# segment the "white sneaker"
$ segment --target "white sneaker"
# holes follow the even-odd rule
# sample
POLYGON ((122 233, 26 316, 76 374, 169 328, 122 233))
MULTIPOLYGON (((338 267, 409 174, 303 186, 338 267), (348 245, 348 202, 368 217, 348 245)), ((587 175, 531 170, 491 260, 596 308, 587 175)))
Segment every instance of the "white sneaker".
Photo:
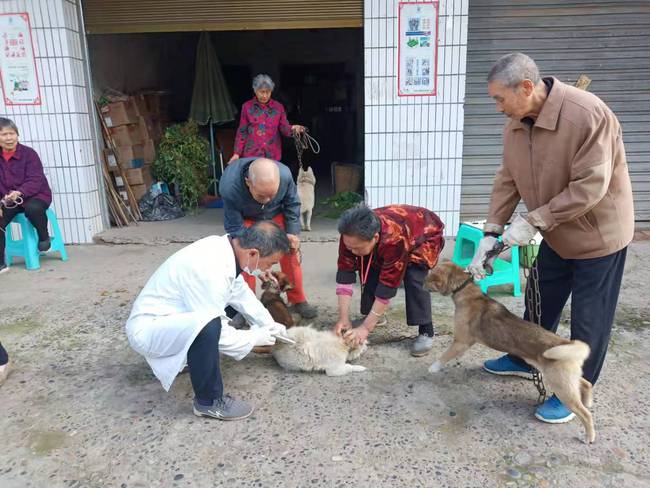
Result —
POLYGON ((426 355, 432 350, 434 338, 423 334, 420 334, 415 340, 412 345, 410 351, 412 356, 416 357, 420 357, 426 355))
POLYGON ((5 264, 4 263, 0 264, 0 274, 4 273, 8 271, 9 271, 9 267, 5 264))
POLYGON ((4 383, 7 378, 8 377, 11 370, 11 363, 10 361, 4 365, 0 366, 0 386, 4 383))

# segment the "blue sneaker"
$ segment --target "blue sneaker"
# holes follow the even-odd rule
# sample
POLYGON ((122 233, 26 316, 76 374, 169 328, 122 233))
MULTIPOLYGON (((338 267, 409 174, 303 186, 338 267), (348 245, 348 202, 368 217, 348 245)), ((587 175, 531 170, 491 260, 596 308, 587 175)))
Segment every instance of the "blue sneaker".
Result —
POLYGON ((484 362, 483 367, 487 372, 498 375, 511 376, 515 376, 531 380, 533 379, 532 370, 530 367, 520 365, 512 360, 509 355, 505 355, 497 359, 488 360, 484 362))
POLYGON ((555 394, 550 397, 544 403, 538 406, 535 413, 535 417, 540 420, 547 423, 565 423, 571 421, 576 415, 562 404, 555 394))

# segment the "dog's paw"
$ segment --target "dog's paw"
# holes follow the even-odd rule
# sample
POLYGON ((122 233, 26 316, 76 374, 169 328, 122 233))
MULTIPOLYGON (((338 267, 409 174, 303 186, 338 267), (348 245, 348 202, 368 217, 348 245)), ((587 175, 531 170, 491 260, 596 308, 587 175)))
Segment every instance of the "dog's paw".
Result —
POLYGON ((439 361, 435 361, 435 362, 431 364, 428 371, 431 373, 437 373, 441 371, 442 370, 442 366, 439 361))

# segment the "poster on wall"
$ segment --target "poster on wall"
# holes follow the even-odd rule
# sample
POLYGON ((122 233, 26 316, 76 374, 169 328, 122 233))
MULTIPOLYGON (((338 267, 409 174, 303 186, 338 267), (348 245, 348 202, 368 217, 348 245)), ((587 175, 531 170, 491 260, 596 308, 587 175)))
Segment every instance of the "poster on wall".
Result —
POLYGON ((37 73, 29 17, 28 13, 0 14, 0 82, 2 86, 3 98, 6 105, 41 105, 40 90, 37 73))
POLYGON ((438 34, 438 2, 399 2, 399 12, 398 27, 399 31, 398 50, 398 96, 435 96, 437 88, 437 56, 438 34))

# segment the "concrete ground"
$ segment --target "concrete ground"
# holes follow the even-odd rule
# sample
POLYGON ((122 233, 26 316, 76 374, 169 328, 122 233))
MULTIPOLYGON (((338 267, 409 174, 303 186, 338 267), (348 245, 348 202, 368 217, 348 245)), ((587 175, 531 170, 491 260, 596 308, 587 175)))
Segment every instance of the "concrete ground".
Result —
MULTIPOLYGON (((368 371, 334 379, 321 374, 292 374, 282 371, 270 357, 252 354, 240 362, 223 359, 225 391, 254 403, 257 411, 247 420, 229 423, 194 417, 191 412, 192 393, 188 374, 182 374, 166 394, 142 358, 129 348, 123 329, 134 298, 157 265, 183 245, 173 241, 220 232, 220 225, 212 225, 211 213, 198 215, 193 222, 151 224, 109 232, 103 242, 129 242, 128 230, 135 241, 149 244, 70 246, 68 263, 47 258, 39 271, 27 272, 20 264, 1 276, 0 339, 9 352, 16 368, 0 391, 0 487, 149 487, 153 486, 372 487, 457 487, 530 486, 633 487, 650 486, 650 374, 650 313, 647 296, 650 242, 632 244, 609 354, 595 393, 596 444, 583 444, 584 431, 577 421, 561 425, 544 425, 533 417, 537 393, 530 381, 490 376, 481 370, 481 362, 496 353, 478 345, 439 375, 428 374, 429 363, 450 343, 451 300, 434 295, 434 317, 440 335, 430 356, 415 359, 407 353, 413 331, 404 325, 402 292, 392 306, 388 324, 371 336, 373 346, 359 361, 368 371)), ((319 306, 318 326, 336 322, 334 284, 336 249, 334 224, 317 222, 324 242, 306 242, 303 247, 305 282, 311 300, 319 306)), ((517 313, 523 304, 502 289, 494 296, 517 313)))

